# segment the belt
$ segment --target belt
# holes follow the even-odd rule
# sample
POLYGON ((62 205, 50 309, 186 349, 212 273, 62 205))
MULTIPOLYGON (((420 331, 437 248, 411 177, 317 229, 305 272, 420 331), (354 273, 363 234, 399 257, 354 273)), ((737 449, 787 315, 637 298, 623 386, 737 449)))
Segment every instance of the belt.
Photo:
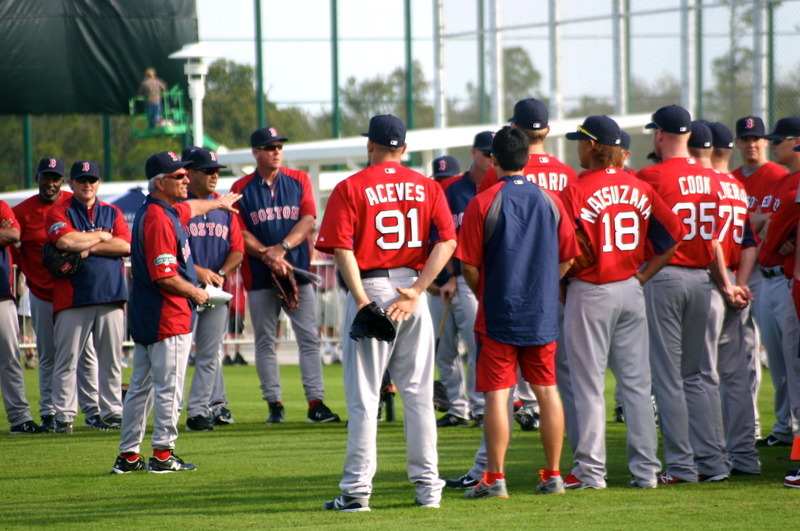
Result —
POLYGON ((784 275, 784 266, 777 266, 770 268, 759 268, 764 278, 771 278, 784 275))
POLYGON ((395 268, 391 269, 382 269, 362 270, 360 273, 362 279, 377 278, 410 278, 419 276, 419 271, 409 268, 395 268))

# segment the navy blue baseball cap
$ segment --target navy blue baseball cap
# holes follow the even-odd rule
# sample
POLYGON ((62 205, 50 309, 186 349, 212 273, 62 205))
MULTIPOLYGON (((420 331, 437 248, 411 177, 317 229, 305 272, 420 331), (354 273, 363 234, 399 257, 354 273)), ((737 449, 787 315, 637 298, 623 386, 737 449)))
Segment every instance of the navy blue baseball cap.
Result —
POLYGON ((171 151, 162 151, 151 156, 146 160, 145 169, 146 177, 150 179, 159 175, 167 175, 172 173, 191 164, 189 161, 181 161, 175 153, 171 151))
POLYGON ((566 133, 566 138, 570 140, 593 140, 601 144, 617 147, 621 146, 621 131, 617 123, 611 118, 605 115, 593 115, 587 117, 581 125, 579 125, 576 132, 566 133))
POLYGON ((70 171, 70 179, 72 180, 84 176, 94 177, 100 179, 101 177, 99 167, 96 163, 86 160, 78 161, 73 164, 70 171))
POLYGON ((449 177, 457 175, 461 173, 458 160, 451 156, 443 156, 435 159, 432 164, 433 173, 431 177, 449 177))
POLYGON ((472 148, 476 149, 480 151, 491 151, 492 143, 493 137, 494 139, 495 132, 491 131, 484 131, 477 134, 474 138, 472 148))
POLYGON ((720 122, 704 122, 711 131, 712 135, 712 146, 716 148, 727 148, 729 149, 733 147, 733 134, 730 129, 730 128, 720 122))
POLYGON ((688 147, 699 149, 711 149, 713 139, 711 129, 706 124, 699 120, 691 121, 691 135, 688 142, 688 147))
POLYGON ((692 122, 690 113, 684 108, 678 105, 668 105, 657 110, 651 117, 651 122, 644 127, 650 129, 657 129, 666 133, 679 134, 689 134, 691 131, 691 124, 692 122))
POLYGON ((796 137, 800 136, 800 117, 796 116, 780 118, 776 123, 772 133, 763 136, 771 140, 782 139, 788 137, 796 137))
POLYGON ((42 158, 39 162, 37 170, 37 176, 46 173, 54 173, 62 177, 65 175, 65 165, 64 161, 58 158, 50 157, 42 158))
POLYGON ((761 138, 764 138, 766 134, 765 126, 763 121, 760 117, 754 116, 746 116, 737 120, 735 124, 736 139, 749 136, 753 136, 761 138))
POLYGON ((621 140, 620 145, 621 148, 626 151, 630 150, 631 138, 629 134, 626 131, 622 130, 620 132, 620 136, 621 140))
POLYGON ((265 127, 256 130, 251 135, 250 142, 252 148, 257 148, 275 142, 281 142, 288 141, 289 139, 280 135, 274 127, 265 127))
POLYGON ((397 117, 390 114, 378 115, 372 117, 369 124, 369 130, 365 133, 361 133, 362 136, 367 136, 370 141, 389 147, 400 147, 405 145, 406 131, 406 125, 397 117))
POLYGON ((549 119, 549 112, 546 105, 541 101, 534 98, 522 99, 514 105, 514 115, 507 120, 525 129, 538 130, 548 127, 549 119))
POLYGON ((183 160, 187 160, 189 154, 198 149, 203 149, 197 146, 189 146, 184 148, 181 154, 181 159, 183 160))
POLYGON ((196 148, 195 150, 189 153, 186 157, 182 157, 182 160, 192 163, 189 168, 193 169, 226 168, 226 166, 219 164, 216 153, 212 151, 202 148, 196 148))

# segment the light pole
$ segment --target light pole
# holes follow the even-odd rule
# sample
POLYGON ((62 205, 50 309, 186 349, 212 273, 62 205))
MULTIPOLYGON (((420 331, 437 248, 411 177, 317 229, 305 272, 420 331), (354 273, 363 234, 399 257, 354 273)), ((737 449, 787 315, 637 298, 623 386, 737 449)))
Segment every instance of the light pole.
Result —
POLYGON ((204 60, 221 57, 221 54, 203 43, 193 43, 186 45, 180 50, 169 55, 170 59, 185 59, 184 73, 188 76, 189 96, 192 101, 192 114, 193 136, 194 145, 203 147, 203 109, 202 104, 205 94, 205 77, 208 72, 208 63, 204 60))

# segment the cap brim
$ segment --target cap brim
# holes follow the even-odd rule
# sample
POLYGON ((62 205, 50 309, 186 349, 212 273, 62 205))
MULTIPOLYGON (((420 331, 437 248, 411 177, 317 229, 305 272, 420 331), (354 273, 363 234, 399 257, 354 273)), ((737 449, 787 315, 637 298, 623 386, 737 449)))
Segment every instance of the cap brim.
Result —
POLYGON ((658 126, 653 122, 651 122, 645 125, 645 129, 658 129, 658 126))
POLYGON ((766 138, 767 138, 767 135, 763 135, 757 134, 750 132, 746 132, 740 134, 735 137, 735 139, 739 139, 747 137, 766 138))
POLYGON ((197 169, 212 169, 210 168, 218 169, 227 168, 227 166, 218 164, 205 164, 207 165, 193 166, 197 169))
POLYGON ((584 133, 580 132, 570 132, 565 134, 566 138, 569 140, 579 140, 586 139, 591 140, 591 137, 590 137, 584 133))
POLYGON ((60 172, 53 169, 44 169, 46 170, 39 171, 36 176, 40 176, 44 174, 48 174, 50 173, 55 174, 61 177, 65 177, 65 173, 60 172))
POLYGON ((98 175, 93 174, 88 172, 86 173, 81 173, 74 176, 70 176, 70 180, 74 180, 85 176, 92 177, 99 179, 101 179, 102 178, 98 175))
POLYGON ((489 146, 473 146, 473 150, 474 149, 481 151, 491 151, 492 148, 491 145, 487 145, 489 146))
POLYGON ((456 173, 448 172, 436 172, 431 175, 431 177, 452 177, 459 174, 456 173))
POLYGON ((800 152, 800 145, 798 145, 793 147, 793 151, 797 151, 800 152))
POLYGON ((369 133, 367 132, 363 132, 359 134, 361 135, 360 136, 368 137, 369 135, 369 133))

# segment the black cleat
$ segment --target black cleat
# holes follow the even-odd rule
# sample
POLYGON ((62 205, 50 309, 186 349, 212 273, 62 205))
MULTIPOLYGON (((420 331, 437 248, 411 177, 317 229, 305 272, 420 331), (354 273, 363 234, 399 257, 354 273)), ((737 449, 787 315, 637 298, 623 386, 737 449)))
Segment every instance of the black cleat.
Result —
POLYGON ((235 356, 234 360, 237 365, 241 365, 245 366, 249 364, 248 363, 242 356, 238 351, 235 356))
POLYGON ((446 414, 437 420, 436 424, 438 428, 451 427, 462 427, 469 426, 469 419, 459 417, 450 413, 446 413, 446 414))
POLYGON ((482 428, 484 424, 484 418, 483 414, 478 414, 473 416, 473 423, 472 427, 477 428, 482 428))
POLYGON ((187 419, 186 426, 189 431, 214 431, 214 424, 212 421, 205 417, 198 415, 187 419))
POLYGON ((162 461, 154 456, 150 458, 149 465, 149 473, 167 473, 187 471, 192 471, 196 470, 196 465, 191 463, 184 463, 182 459, 172 453, 168 458, 162 461))
POLYGON ((55 421, 55 415, 45 415, 41 417, 41 422, 40 426, 46 431, 50 431, 54 430, 56 426, 55 421))
POLYGON ((326 502, 323 506, 323 510, 333 510, 345 512, 363 512, 370 511, 369 502, 368 498, 358 498, 342 494, 333 500, 326 502))
POLYGON ((101 428, 103 423, 99 415, 94 415, 85 418, 84 425, 85 427, 94 428, 101 428))
POLYGON ((73 422, 66 422, 56 421, 56 425, 54 431, 55 433, 64 434, 73 434, 73 422))
POLYGON ((782 441, 771 434, 766 437, 767 438, 760 439, 755 442, 755 447, 789 447, 793 444, 782 441))
POLYGON ((121 429, 121 425, 122 419, 119 417, 109 417, 102 420, 102 424, 99 428, 103 431, 113 431, 121 429))
POLYGON ((21 423, 10 427, 10 434, 33 434, 44 433, 48 431, 48 430, 38 425, 31 420, 21 423))
POLYGON ((279 401, 274 403, 269 403, 270 414, 266 422, 268 424, 278 424, 284 422, 284 406, 279 401))
POLYGON ((523 431, 536 431, 539 427, 539 413, 532 409, 533 408, 521 407, 514 415, 515 419, 523 431))
POLYGON ((113 474, 125 474, 136 471, 145 470, 149 469, 147 465, 140 455, 135 461, 131 461, 120 455, 117 458, 111 472, 113 474))
POLYGON ((221 406, 216 406, 212 409, 213 413, 213 423, 216 425, 222 425, 233 424, 235 421, 230 410, 223 405, 219 405, 221 406))
POLYGON ((315 423, 336 422, 340 422, 340 417, 336 414, 332 413, 330 409, 320 400, 313 407, 308 409, 307 416, 307 422, 315 423))
POLYGON ((468 473, 458 478, 452 479, 445 479, 445 485, 447 488, 458 489, 467 489, 472 488, 480 482, 480 478, 476 479, 471 476, 468 473))

